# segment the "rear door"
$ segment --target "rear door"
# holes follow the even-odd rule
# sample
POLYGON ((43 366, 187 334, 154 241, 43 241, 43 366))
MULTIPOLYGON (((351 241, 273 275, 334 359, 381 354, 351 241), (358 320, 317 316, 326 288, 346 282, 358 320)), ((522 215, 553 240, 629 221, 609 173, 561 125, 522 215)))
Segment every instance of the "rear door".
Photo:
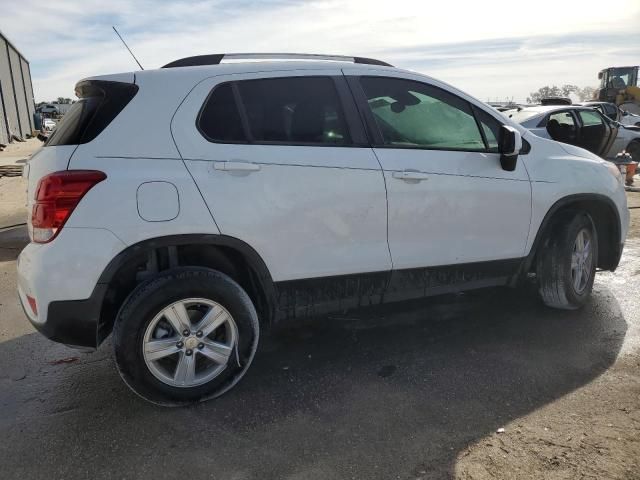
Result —
MULTIPOLYGON (((411 79, 394 77, 387 70, 383 73, 351 78, 350 82, 372 127, 376 154, 383 168, 387 187, 389 210, 389 242, 396 281, 391 287, 429 289, 440 283, 447 284, 481 281, 486 274, 499 276, 509 269, 509 261, 523 256, 529 227, 531 197, 529 180, 523 162, 518 162, 516 171, 508 172, 501 168, 497 139, 500 123, 495 117, 442 87, 426 83, 422 77, 411 79), (421 269, 437 266, 450 266, 435 277, 420 273, 421 269), (456 267, 465 264, 476 264, 468 271, 456 267), (493 264, 496 268, 491 274, 485 269, 493 264), (402 285, 404 279, 413 285, 402 285)), ((346 69, 347 74, 355 75, 359 71, 346 69)))
MULTIPOLYGON (((391 263, 387 242, 387 211, 385 185, 380 166, 365 137, 363 128, 345 82, 339 70, 305 70, 216 76, 198 84, 178 110, 172 122, 172 129, 179 151, 202 193, 222 234, 238 238, 253 247, 264 260, 276 282, 299 281, 323 277, 382 272, 380 286, 384 287, 391 263)), ((334 297, 344 294, 336 289, 334 297)))

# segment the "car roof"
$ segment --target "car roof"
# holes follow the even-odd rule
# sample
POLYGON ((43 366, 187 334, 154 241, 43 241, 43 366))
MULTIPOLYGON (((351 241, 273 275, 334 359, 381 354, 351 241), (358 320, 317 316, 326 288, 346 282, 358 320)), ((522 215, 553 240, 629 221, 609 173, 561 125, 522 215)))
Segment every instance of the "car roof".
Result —
POLYGON ((538 112, 541 114, 553 111, 560 110, 574 109, 581 110, 592 110, 592 108, 590 107, 578 104, 572 104, 568 105, 548 105, 546 106, 540 105, 529 107, 520 108, 519 111, 525 111, 538 112))
MULTIPOLYGON (((564 111, 569 109, 578 110, 588 110, 592 111, 595 109, 593 107, 574 104, 570 105, 552 105, 544 106, 540 105, 531 107, 526 107, 518 109, 517 110, 518 113, 523 112, 529 112, 533 114, 529 118, 527 121, 547 114, 556 111, 564 111)), ((514 113, 512 109, 508 111, 502 113, 514 113)))
POLYGON ((550 113, 558 111, 565 111, 570 109, 574 110, 591 111, 596 110, 592 107, 572 104, 570 105, 551 105, 545 106, 539 105, 510 110, 502 113, 508 118, 515 122, 522 124, 520 125, 530 124, 550 113), (512 116, 517 113, 516 117, 520 117, 519 119, 512 116), (529 113, 531 115, 521 115, 529 113), (526 118, 520 118, 524 116, 526 118))
POLYGON ((330 61, 339 61, 351 63, 392 67, 389 63, 379 60, 365 57, 338 55, 328 55, 309 53, 225 53, 200 55, 182 58, 171 62, 161 68, 176 68, 188 66, 193 66, 214 65, 219 64, 226 60, 246 60, 260 61, 278 59, 285 60, 330 61))
POLYGON ((189 83, 198 81, 214 76, 282 71, 287 72, 298 70, 336 70, 347 68, 351 70, 362 71, 380 70, 392 72, 399 72, 411 74, 416 73, 390 66, 355 63, 343 61, 325 60, 262 60, 258 61, 250 60, 245 61, 235 60, 225 63, 150 69, 123 73, 91 76, 80 80, 78 84, 86 81, 97 80, 116 81, 130 83, 138 83, 144 79, 155 79, 162 82, 185 81, 189 83))
POLYGON ((223 73, 225 74, 242 73, 256 71, 272 71, 297 69, 315 69, 322 70, 342 68, 369 70, 373 68, 378 69, 387 69, 391 71, 403 71, 392 66, 352 63, 342 61, 322 60, 261 60, 253 61, 249 60, 247 61, 233 61, 226 63, 165 68, 163 67, 152 71, 159 72, 180 71, 204 71, 208 70, 217 74, 223 73))
MULTIPOLYGON (((503 122, 504 116, 476 98, 443 81, 421 73, 395 67, 378 60, 361 57, 331 56, 308 54, 283 54, 291 57, 283 59, 276 57, 267 59, 263 58, 237 58, 243 56, 257 56, 274 54, 226 54, 221 62, 214 57, 211 62, 194 62, 198 65, 175 65, 177 61, 171 62, 169 68, 160 68, 88 77, 79 81, 76 87, 86 81, 107 81, 133 83, 143 86, 146 82, 173 86, 171 90, 183 100, 184 94, 179 85, 193 85, 208 78, 228 75, 282 72, 285 77, 296 71, 341 71, 345 69, 363 76, 366 72, 389 73, 389 77, 410 78, 420 78, 463 98, 482 109, 486 108, 488 113, 503 122)), ((513 127, 527 131, 516 122, 511 122, 513 127)), ((180 60, 188 60, 193 57, 188 57, 180 60)))
POLYGON ((599 105, 603 105, 607 104, 616 106, 615 104, 611 102, 601 101, 587 101, 583 102, 579 102, 575 105, 586 106, 599 105))

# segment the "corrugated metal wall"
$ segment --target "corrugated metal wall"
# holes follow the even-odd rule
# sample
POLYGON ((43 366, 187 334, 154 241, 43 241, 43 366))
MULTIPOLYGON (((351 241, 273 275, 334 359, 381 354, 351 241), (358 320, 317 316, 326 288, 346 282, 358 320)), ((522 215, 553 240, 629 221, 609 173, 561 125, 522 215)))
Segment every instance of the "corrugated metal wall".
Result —
POLYGON ((35 107, 29 65, 27 61, 0 32, 0 143, 8 144, 11 133, 24 138, 27 134, 31 134, 34 128, 34 121, 33 116, 35 107))
POLYGON ((0 80, 0 144, 8 144, 8 138, 7 131, 8 133, 7 118, 3 98, 2 85, 0 80))

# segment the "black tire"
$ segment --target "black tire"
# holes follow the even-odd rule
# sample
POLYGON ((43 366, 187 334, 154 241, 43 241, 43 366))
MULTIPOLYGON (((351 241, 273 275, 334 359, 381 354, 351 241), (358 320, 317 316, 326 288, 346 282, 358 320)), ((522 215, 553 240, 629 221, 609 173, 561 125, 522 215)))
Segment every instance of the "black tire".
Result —
POLYGON ((229 276, 211 269, 188 267, 164 272, 137 287, 124 303, 117 317, 113 332, 113 341, 116 364, 122 379, 136 394, 155 404, 166 406, 178 406, 206 400, 220 396, 232 388, 243 376, 253 360, 258 344, 260 330, 257 313, 247 293, 229 276), (154 317, 164 308, 186 298, 201 298, 211 300, 221 305, 230 313, 237 328, 238 340, 225 369, 217 376, 207 383, 192 387, 177 387, 166 384, 153 375, 144 360, 143 341, 145 330, 154 317))
POLYGON ((543 301, 547 306, 560 309, 573 310, 580 308, 587 302, 592 290, 596 270, 598 246, 597 232, 589 215, 585 213, 573 212, 559 216, 554 223, 549 234, 539 249, 537 257, 537 277, 539 293, 543 301), (590 236, 592 254, 590 268, 586 269, 589 273, 589 277, 584 287, 576 290, 572 273, 572 256, 577 236, 582 230, 586 230, 590 236))

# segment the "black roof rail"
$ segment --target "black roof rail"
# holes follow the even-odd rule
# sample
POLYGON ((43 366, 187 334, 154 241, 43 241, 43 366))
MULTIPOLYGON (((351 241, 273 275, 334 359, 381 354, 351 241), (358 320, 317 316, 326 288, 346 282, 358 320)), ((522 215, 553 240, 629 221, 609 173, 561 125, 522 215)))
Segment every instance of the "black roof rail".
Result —
POLYGON ((248 60, 271 59, 294 60, 314 60, 341 61, 362 64, 375 65, 393 67, 393 65, 379 60, 363 57, 354 57, 337 55, 304 54, 292 53, 233 53, 229 54, 213 54, 188 57, 176 60, 165 65, 161 68, 171 68, 193 66, 215 65, 219 64, 224 60, 248 60))

